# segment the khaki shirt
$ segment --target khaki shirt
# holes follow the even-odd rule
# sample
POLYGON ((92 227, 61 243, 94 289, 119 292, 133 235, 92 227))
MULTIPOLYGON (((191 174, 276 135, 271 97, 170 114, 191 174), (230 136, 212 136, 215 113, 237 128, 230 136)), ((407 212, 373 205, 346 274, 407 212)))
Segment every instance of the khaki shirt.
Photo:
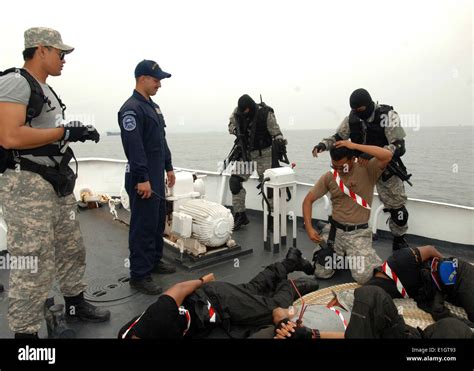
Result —
MULTIPOLYGON (((363 224, 368 222, 370 215, 370 210, 366 209, 362 206, 356 203, 352 198, 341 191, 333 177, 332 172, 326 172, 315 184, 310 191, 318 199, 322 197, 329 192, 331 196, 332 206, 332 216, 335 221, 344 224, 363 224)), ((383 171, 379 168, 377 158, 372 158, 365 167, 355 163, 349 173, 339 173, 341 179, 347 187, 367 201, 370 206, 372 205, 374 189, 376 183, 383 171)))

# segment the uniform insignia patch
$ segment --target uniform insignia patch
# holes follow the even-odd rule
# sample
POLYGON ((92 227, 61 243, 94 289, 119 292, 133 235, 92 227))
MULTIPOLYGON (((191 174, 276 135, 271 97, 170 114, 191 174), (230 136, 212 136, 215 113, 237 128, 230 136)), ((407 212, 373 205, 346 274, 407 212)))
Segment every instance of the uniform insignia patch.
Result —
POLYGON ((158 107, 155 108, 157 114, 162 115, 161 109, 158 107))
POLYGON ((123 117, 122 121, 122 125, 125 131, 133 131, 136 127, 136 120, 134 116, 130 115, 127 115, 123 117))

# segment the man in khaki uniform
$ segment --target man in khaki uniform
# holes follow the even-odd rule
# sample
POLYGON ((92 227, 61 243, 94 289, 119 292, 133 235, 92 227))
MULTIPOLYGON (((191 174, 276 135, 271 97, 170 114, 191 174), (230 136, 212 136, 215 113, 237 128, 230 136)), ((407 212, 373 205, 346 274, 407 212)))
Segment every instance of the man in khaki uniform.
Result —
POLYGON ((85 250, 78 222, 75 217, 76 201, 73 192, 75 177, 68 165, 72 151, 66 144, 70 142, 92 140, 99 142, 99 134, 92 126, 85 126, 78 122, 64 126, 59 125, 64 118, 64 105, 45 80, 50 76, 59 76, 65 63, 65 55, 72 52, 73 48, 63 43, 59 32, 48 28, 38 27, 25 30, 24 68, 4 72, 0 78, 0 150, 2 159, 9 158, 2 165, 8 167, 0 177, 0 199, 8 229, 7 244, 9 254, 16 259, 30 259, 38 265, 32 269, 11 269, 10 274, 8 319, 10 328, 15 334, 15 338, 36 338, 44 317, 44 305, 55 278, 58 282, 66 303, 66 319, 97 322, 109 320, 110 313, 86 302, 83 296, 86 285, 83 281, 85 269, 85 250))
POLYGON ((318 248, 314 255, 315 276, 319 278, 329 278, 334 274, 335 260, 338 256, 345 256, 344 267, 347 261, 353 277, 359 284, 363 284, 373 276, 373 269, 381 265, 381 261, 372 246, 372 234, 368 226, 368 222, 370 215, 370 208, 373 198, 374 187, 383 170, 391 159, 392 155, 390 151, 381 147, 356 144, 345 140, 337 142, 331 152, 332 166, 333 170, 324 174, 317 182, 307 195, 303 203, 303 213, 306 231, 310 239, 316 243, 320 243, 324 239, 329 245, 325 248, 318 248), (320 236, 312 225, 312 204, 329 192, 331 196, 332 206, 332 214, 329 219, 330 224, 326 225, 320 236), (366 153, 374 157, 364 167, 355 161, 354 150, 366 153))

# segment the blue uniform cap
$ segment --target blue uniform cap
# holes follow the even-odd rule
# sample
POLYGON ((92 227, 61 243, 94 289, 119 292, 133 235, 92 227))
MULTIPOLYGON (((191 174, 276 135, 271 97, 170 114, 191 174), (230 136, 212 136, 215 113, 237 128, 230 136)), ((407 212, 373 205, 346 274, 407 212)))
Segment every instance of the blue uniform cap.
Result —
POLYGON ((147 76, 151 76, 156 78, 160 80, 171 77, 171 74, 168 73, 163 71, 157 63, 151 60, 144 60, 139 63, 138 64, 135 69, 135 78, 137 78, 144 75, 147 76))

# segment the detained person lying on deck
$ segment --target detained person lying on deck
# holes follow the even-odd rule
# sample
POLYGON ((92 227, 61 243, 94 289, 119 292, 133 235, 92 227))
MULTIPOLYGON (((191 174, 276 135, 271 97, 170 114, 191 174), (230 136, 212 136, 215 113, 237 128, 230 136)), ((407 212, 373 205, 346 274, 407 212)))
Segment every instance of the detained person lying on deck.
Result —
POLYGON ((406 324, 403 317, 399 314, 391 296, 378 286, 365 285, 355 290, 353 303, 348 302, 343 304, 339 303, 339 295, 329 303, 328 307, 333 309, 332 317, 336 319, 338 315, 344 324, 345 331, 337 329, 338 324, 334 321, 329 321, 330 310, 325 310, 325 306, 319 305, 311 306, 316 308, 310 311, 311 305, 304 313, 301 322, 293 320, 287 310, 280 308, 275 309, 273 313, 275 328, 265 328, 256 333, 251 337, 258 338, 293 339, 327 339, 331 338, 362 339, 410 339, 433 338, 463 338, 470 339, 474 338, 473 333, 469 327, 457 318, 445 318, 427 327, 423 330, 414 328, 406 324), (344 319, 339 311, 344 306, 348 306, 346 313, 350 311, 350 318, 344 319), (325 329, 320 331, 317 327, 325 329))
POLYGON ((415 300, 419 308, 431 314, 435 321, 445 318, 454 316, 444 304, 445 300, 454 305, 464 308, 470 321, 465 321, 470 327, 474 327, 474 266, 463 260, 454 257, 444 258, 436 248, 430 245, 419 247, 402 249, 394 252, 381 266, 377 268, 373 278, 366 284, 382 287, 392 298, 411 298, 415 300))
POLYGON ((261 328, 272 324, 272 312, 276 307, 288 308, 298 296, 297 289, 301 295, 317 290, 319 286, 317 281, 312 278, 303 277, 295 280, 295 287, 287 278, 288 274, 295 271, 302 271, 309 275, 314 271, 310 262, 303 258, 301 251, 293 247, 288 250, 286 258, 280 262, 275 263, 268 266, 248 283, 236 285, 231 283, 215 281, 213 274, 208 274, 197 280, 182 282, 171 287, 141 314, 123 326, 119 333, 119 338, 202 338, 207 337, 246 338, 261 328))

